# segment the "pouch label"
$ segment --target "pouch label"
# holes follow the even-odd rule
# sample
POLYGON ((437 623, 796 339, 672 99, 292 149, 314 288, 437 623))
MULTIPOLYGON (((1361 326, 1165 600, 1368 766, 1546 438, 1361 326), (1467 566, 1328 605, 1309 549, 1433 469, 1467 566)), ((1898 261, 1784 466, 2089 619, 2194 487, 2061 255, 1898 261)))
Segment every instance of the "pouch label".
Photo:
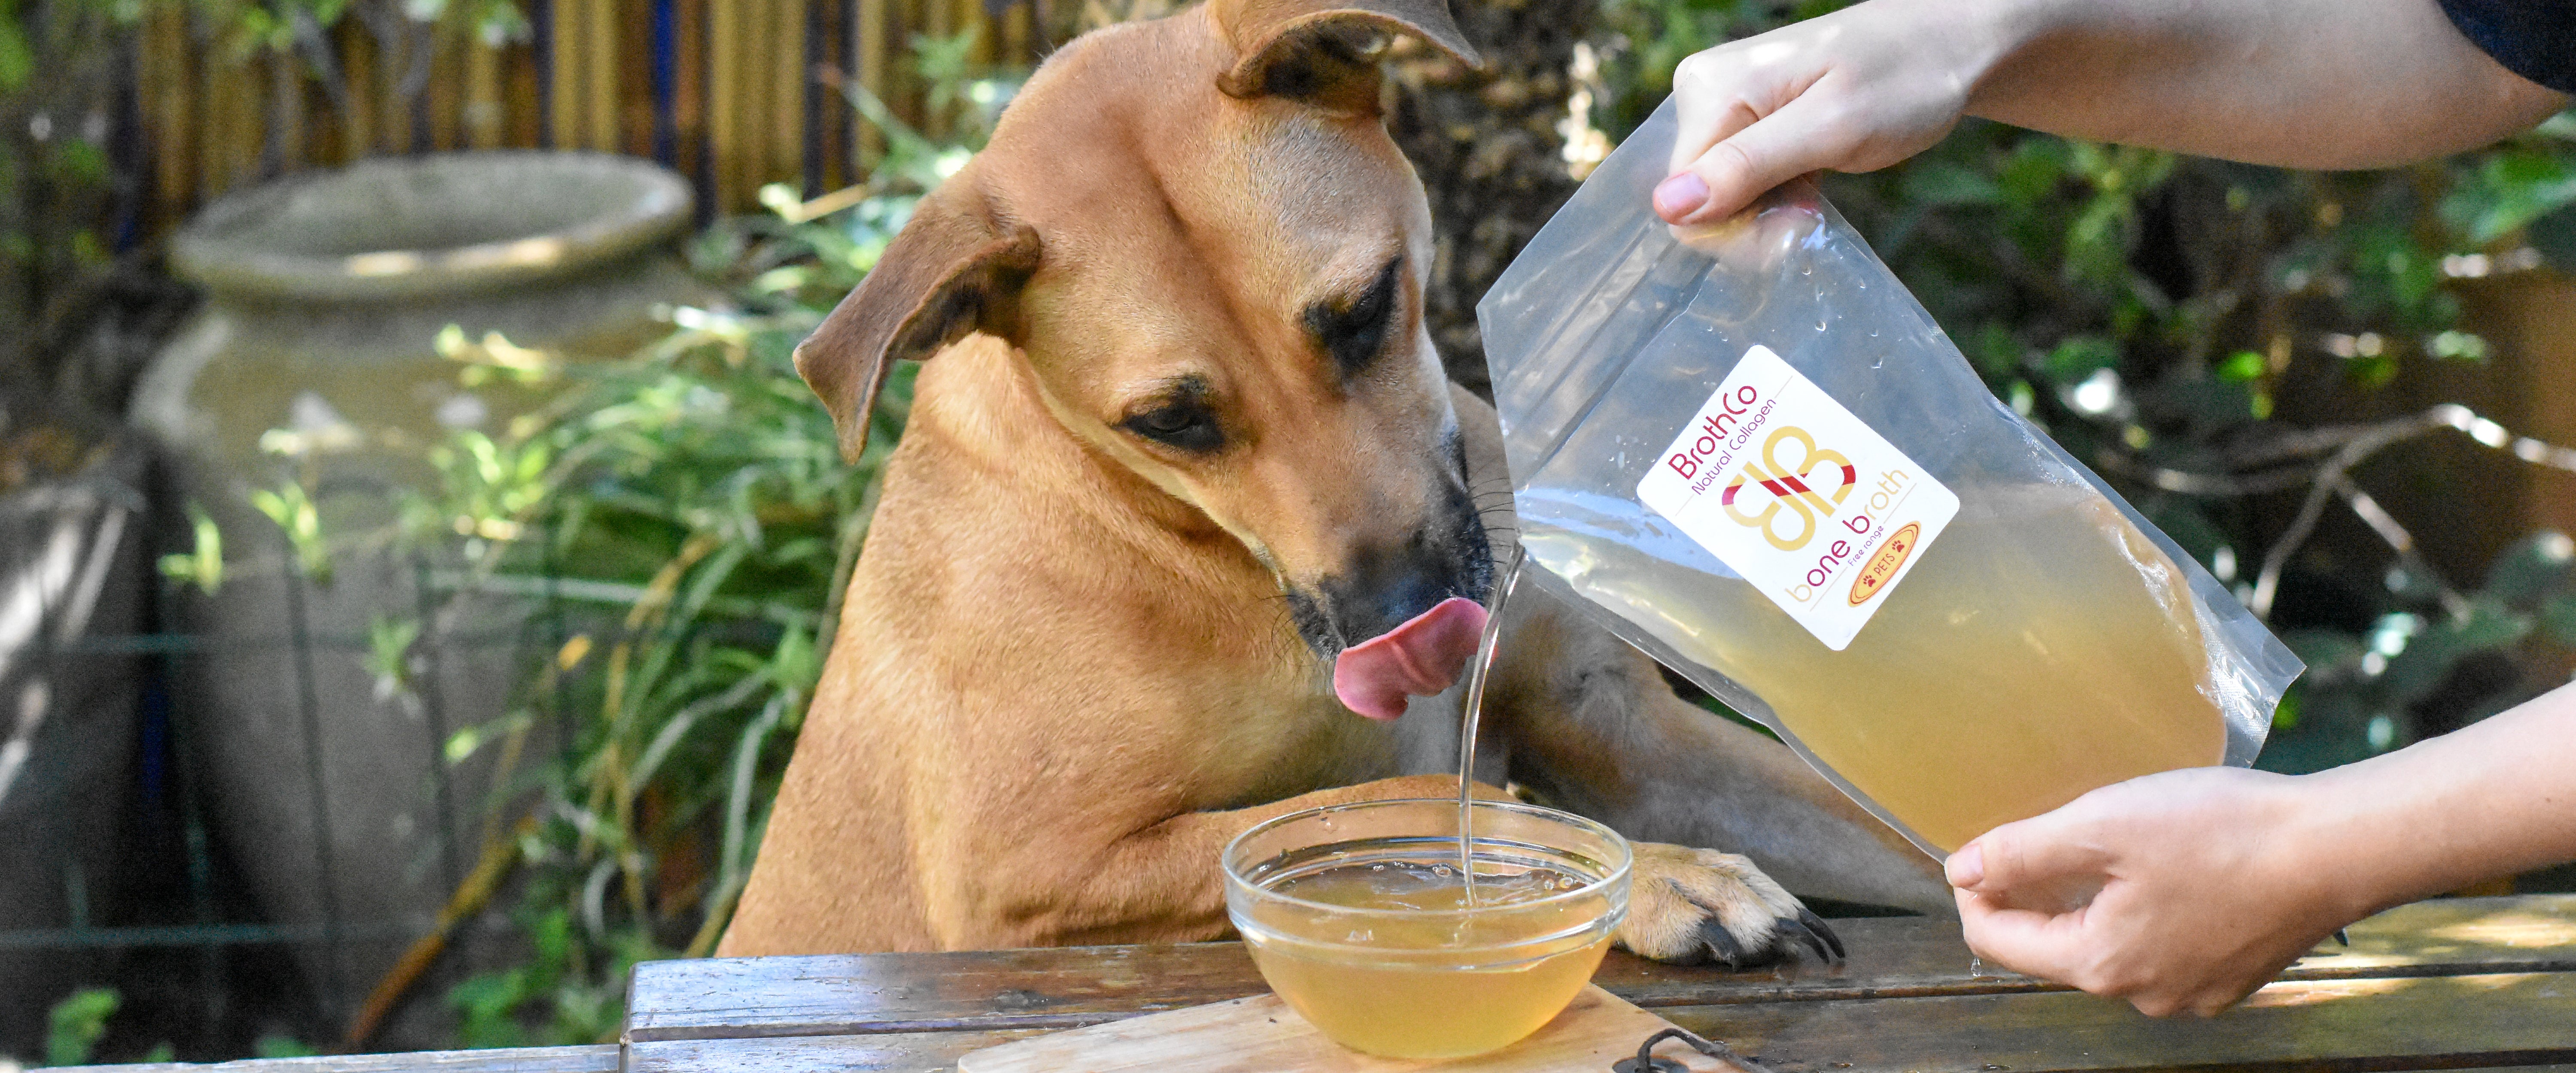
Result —
POLYGON ((1766 347, 1754 346, 1636 487, 1639 500, 1727 564, 1830 649, 1843 651, 1958 511, 1958 496, 1766 347))

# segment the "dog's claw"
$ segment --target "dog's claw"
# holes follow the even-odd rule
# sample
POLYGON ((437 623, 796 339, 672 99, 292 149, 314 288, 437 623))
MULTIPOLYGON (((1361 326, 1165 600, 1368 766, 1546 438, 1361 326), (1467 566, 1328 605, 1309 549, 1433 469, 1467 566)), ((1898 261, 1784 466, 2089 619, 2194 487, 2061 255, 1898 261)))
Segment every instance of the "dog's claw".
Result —
POLYGON ((1742 945, 1714 915, 1700 923, 1698 930, 1702 945, 1706 952, 1732 969, 1740 969, 1743 965, 1746 951, 1742 945))
POLYGON ((1842 965, 1845 956, 1842 950, 1842 937, 1834 933, 1834 926, 1824 923, 1824 916, 1818 916, 1806 906, 1798 906, 1798 920, 1825 940, 1826 947, 1834 947, 1834 965, 1842 965))
POLYGON ((1788 917, 1775 918, 1775 927, 1784 938, 1795 941, 1814 953, 1820 961, 1830 963, 1835 960, 1821 937, 1802 920, 1788 917))
POLYGON ((1795 917, 1780 917, 1775 920, 1775 925, 1784 936, 1794 939, 1813 952, 1820 962, 1832 965, 1841 964, 1844 959, 1840 940, 1826 923, 1801 905, 1795 917))

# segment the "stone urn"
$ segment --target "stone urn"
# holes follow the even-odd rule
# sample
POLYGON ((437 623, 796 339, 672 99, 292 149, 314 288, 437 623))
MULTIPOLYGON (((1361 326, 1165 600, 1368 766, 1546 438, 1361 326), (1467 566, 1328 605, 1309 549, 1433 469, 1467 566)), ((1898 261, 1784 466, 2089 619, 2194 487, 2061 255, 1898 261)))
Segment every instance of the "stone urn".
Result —
MULTIPOLYGON (((134 788, 143 661, 133 650, 113 644, 143 631, 149 594, 148 453, 130 437, 95 446, 74 472, 13 487, 0 458, 0 932, 69 932, 116 922, 122 843, 134 788)), ((103 968, 102 952, 69 942, 0 949, 0 1054, 42 1056, 46 1008, 103 968)))
MULTIPOLYGON (((511 417, 543 404, 547 387, 497 375, 469 388, 436 340, 505 338, 511 346, 577 360, 620 357, 660 332, 656 310, 708 297, 677 256, 675 239, 691 221, 690 189, 681 177, 642 159, 579 153, 477 152, 372 161, 266 185, 211 204, 173 239, 173 271, 206 291, 207 302, 156 359, 136 391, 135 420, 169 447, 181 504, 218 523, 226 567, 212 594, 191 586, 180 614, 204 645, 182 670, 181 708, 220 838, 233 849, 269 922, 290 930, 323 1016, 341 1025, 434 918, 478 856, 497 748, 452 763, 445 746, 459 731, 492 726, 530 700, 523 684, 550 637, 528 598, 497 594, 456 596, 453 558, 372 535, 392 533, 405 489, 430 488, 429 448, 468 428, 501 437, 511 417), (299 560, 284 528, 250 505, 253 492, 309 487, 328 575, 299 560), (405 622, 421 624, 416 641, 401 645, 405 622)), ((376 1040, 390 1046, 436 1042, 438 982, 432 980, 376 1040)), ((525 756, 551 756, 553 720, 542 718, 525 756)))

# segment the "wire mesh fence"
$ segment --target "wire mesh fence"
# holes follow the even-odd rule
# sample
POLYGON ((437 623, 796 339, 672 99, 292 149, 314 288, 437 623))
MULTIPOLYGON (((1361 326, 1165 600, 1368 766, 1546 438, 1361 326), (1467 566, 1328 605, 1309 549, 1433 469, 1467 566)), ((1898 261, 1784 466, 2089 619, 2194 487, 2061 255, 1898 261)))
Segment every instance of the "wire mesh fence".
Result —
MULTIPOLYGON (((522 684, 575 630, 576 600, 632 595, 564 590, 598 582, 491 584, 427 548, 336 555, 327 579, 308 576, 281 535, 270 548, 237 549, 217 590, 151 571, 152 552, 186 548, 191 519, 154 490, 153 468, 131 448, 118 465, 83 482, 0 543, 0 689, 15 717, 0 762, 0 934, 0 1054, 40 1055, 46 1006, 84 985, 124 990, 133 1028, 192 1057, 240 1056, 261 1036, 331 1040, 419 940, 440 930, 442 910, 466 879, 501 807, 529 790, 491 751, 458 750, 460 732, 501 721, 516 703, 533 718, 526 749, 557 749, 572 738, 562 702, 522 684), (388 611, 423 625, 416 635, 387 634, 388 611)), ((387 1046, 423 1046, 448 1041, 435 997, 384 1033, 387 1046)), ((442 979, 495 961, 496 928, 467 928, 442 979)))

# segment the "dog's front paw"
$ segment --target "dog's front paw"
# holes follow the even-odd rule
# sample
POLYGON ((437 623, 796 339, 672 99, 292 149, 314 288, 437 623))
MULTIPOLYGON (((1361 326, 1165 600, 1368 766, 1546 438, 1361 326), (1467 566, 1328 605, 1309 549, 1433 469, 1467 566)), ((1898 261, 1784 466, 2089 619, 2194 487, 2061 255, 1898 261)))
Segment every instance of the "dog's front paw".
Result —
POLYGON ((1713 960, 1738 968, 1775 961, 1802 945, 1822 960, 1838 964, 1845 954, 1840 940, 1826 924, 1743 856, 1667 844, 1636 843, 1630 909, 1616 936, 1618 943, 1637 955, 1673 964, 1697 964, 1713 960))

